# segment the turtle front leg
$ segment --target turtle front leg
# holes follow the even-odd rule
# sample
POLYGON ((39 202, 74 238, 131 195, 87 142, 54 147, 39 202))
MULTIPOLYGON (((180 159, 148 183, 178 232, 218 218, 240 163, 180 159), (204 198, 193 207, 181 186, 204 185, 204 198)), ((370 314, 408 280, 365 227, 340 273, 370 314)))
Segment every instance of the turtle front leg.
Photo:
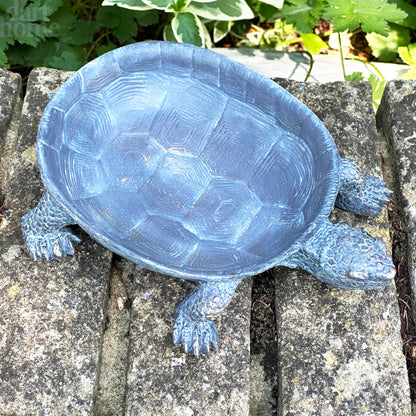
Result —
POLYGON ((81 239, 65 226, 76 223, 62 206, 46 191, 42 196, 37 206, 22 217, 21 227, 24 239, 30 255, 34 260, 43 259, 47 261, 60 258, 74 253, 74 245, 79 243, 81 239))
POLYGON ((379 214, 383 206, 387 204, 391 191, 385 187, 385 183, 372 175, 362 173, 358 165, 349 158, 341 159, 340 178, 340 190, 335 205, 342 209, 361 215, 370 216, 379 214))
POLYGON ((173 331, 173 339, 175 343, 184 345, 186 352, 193 352, 197 357, 201 354, 206 354, 211 350, 215 351, 219 343, 219 339, 217 330, 214 321, 224 309, 228 306, 241 279, 232 279, 220 282, 205 282, 198 285, 195 290, 182 301, 177 308, 175 314, 175 321, 173 331))

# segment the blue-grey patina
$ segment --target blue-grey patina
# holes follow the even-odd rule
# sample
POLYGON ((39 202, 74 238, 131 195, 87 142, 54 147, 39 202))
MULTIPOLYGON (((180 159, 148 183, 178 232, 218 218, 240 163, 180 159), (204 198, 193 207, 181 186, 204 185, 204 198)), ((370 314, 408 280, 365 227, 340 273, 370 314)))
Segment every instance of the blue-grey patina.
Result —
POLYGON ((200 282, 199 286, 177 307, 173 340, 198 355, 216 348, 218 337, 213 319, 227 306, 240 280, 278 265, 304 268, 328 284, 341 289, 374 289, 386 285, 394 275, 394 269, 382 243, 360 230, 330 223, 328 217, 334 205, 364 215, 377 215, 390 194, 383 182, 370 175, 364 175, 351 160, 340 158, 332 138, 323 124, 311 111, 278 85, 246 67, 216 53, 189 45, 164 42, 142 42, 109 52, 83 67, 68 80, 54 96, 45 110, 40 125, 37 146, 38 161, 46 190, 38 206, 23 217, 22 230, 31 256, 35 259, 57 259, 74 252, 74 245, 80 241, 66 226, 75 223, 106 247, 148 269, 200 282))

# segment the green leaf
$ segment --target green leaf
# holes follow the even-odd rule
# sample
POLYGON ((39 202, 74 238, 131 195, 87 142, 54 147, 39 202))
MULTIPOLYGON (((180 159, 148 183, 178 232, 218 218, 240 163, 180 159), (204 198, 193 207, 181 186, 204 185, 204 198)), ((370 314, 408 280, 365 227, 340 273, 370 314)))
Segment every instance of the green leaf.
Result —
POLYGON ((124 8, 115 6, 111 7, 103 7, 99 9, 96 16, 98 23, 102 26, 112 29, 119 42, 123 43, 131 39, 136 35, 138 30, 137 26, 137 22, 142 26, 147 26, 158 22, 159 16, 158 10, 146 10, 142 11, 132 10, 128 10, 124 8))
POLYGON ((12 44, 16 41, 25 44, 35 46, 48 35, 49 37, 52 33, 50 29, 46 27, 44 23, 48 22, 50 14, 52 14, 58 4, 55 0, 49 8, 39 0, 35 0, 29 3, 25 1, 0 0, 0 7, 3 11, 0 17, 0 45, 4 46, 12 44))
POLYGON ((192 44, 194 45, 204 47, 204 30, 201 22, 197 16, 192 13, 187 12, 183 13, 176 14, 172 21, 172 27, 173 33, 175 37, 179 42, 192 44))
POLYGON ((256 8, 253 10, 256 17, 258 16, 260 22, 263 22, 268 21, 266 22, 272 21, 272 17, 277 13, 279 13, 279 9, 276 8, 268 4, 264 3, 258 3, 256 8))
POLYGON ((47 66, 62 70, 71 71, 75 71, 85 64, 85 56, 82 50, 73 48, 75 49, 68 48, 62 52, 59 56, 52 57, 50 61, 45 63, 45 66, 47 66))
POLYGON ((399 22, 407 17, 407 13, 397 8, 395 4, 388 3, 387 0, 331 0, 330 7, 326 8, 323 14, 324 18, 331 20, 334 26, 334 31, 341 32, 347 30, 353 31, 361 26, 362 30, 368 33, 374 32, 388 37, 389 29, 387 22, 399 22))
POLYGON ((224 38, 225 38, 230 31, 232 25, 232 21, 216 21, 215 24, 213 31, 213 38, 215 44, 224 38))
POLYGON ((364 80, 364 77, 362 72, 356 71, 351 74, 344 77, 345 81, 359 81, 364 80))
POLYGON ((154 9, 150 10, 139 12, 135 15, 135 18, 140 25, 144 27, 149 26, 155 24, 159 22, 159 13, 161 13, 157 10, 152 10, 154 9))
POLYGON ((409 70, 404 74, 403 74, 401 78, 404 79, 416 79, 416 65, 412 65, 409 70))
POLYGON ((170 3, 165 10, 166 12, 170 12, 179 13, 183 11, 187 7, 191 0, 177 0, 175 1, 170 3))
POLYGON ((305 47, 310 53, 315 54, 319 54, 321 50, 321 49, 325 49, 328 48, 328 44, 321 39, 318 35, 310 33, 303 33, 302 35, 301 33, 302 40, 305 47))
POLYGON ((381 78, 372 74, 367 79, 370 83, 372 87, 373 95, 373 104, 376 110, 378 110, 377 109, 379 105, 387 82, 381 78))
POLYGON ((36 47, 24 46, 11 46, 7 52, 9 58, 10 64, 19 64, 25 66, 32 66, 37 67, 42 66, 51 67, 64 70, 76 70, 86 63, 87 54, 85 48, 77 46, 65 45, 56 39, 48 39, 41 42, 36 47))
POLYGON ((152 9, 152 7, 147 5, 141 0, 104 0, 102 4, 102 6, 112 6, 116 5, 123 8, 134 10, 148 10, 152 9))
POLYGON ((409 29, 397 25, 391 24, 389 33, 387 37, 374 33, 369 34, 365 35, 374 56, 378 58, 381 61, 391 62, 396 56, 399 47, 407 45, 410 43, 410 38, 409 29))
POLYGON ((166 41, 174 42, 178 42, 178 40, 175 36, 172 27, 172 21, 171 23, 164 26, 163 33, 163 39, 166 41))
POLYGON ((110 43, 100 46, 97 50, 97 56, 100 56, 108 52, 117 48, 117 44, 116 46, 115 44, 110 42, 110 43))
POLYGON ((162 10, 166 10, 170 4, 174 3, 174 1, 170 0, 142 0, 145 4, 152 8, 162 10))
POLYGON ((204 34, 204 47, 208 49, 212 48, 213 46, 212 40, 206 24, 202 23, 204 34))
POLYGON ((394 2, 399 8, 400 9, 407 13, 407 17, 398 23, 402 26, 407 27, 412 29, 416 29, 416 7, 412 5, 404 0, 394 0, 394 2))
POLYGON ((5 52, 0 47, 0 67, 5 68, 3 67, 7 67, 8 58, 5 52))
POLYGON ((232 22, 232 26, 230 30, 230 33, 240 39, 244 38, 246 33, 250 30, 251 26, 251 21, 249 20, 239 20, 241 21, 236 21, 232 22))
POLYGON ((398 52, 401 59, 407 64, 411 66, 416 64, 416 44, 411 44, 406 47, 403 46, 398 48, 398 52))
POLYGON ((67 43, 71 42, 71 37, 67 38, 67 34, 72 30, 78 20, 75 17, 71 12, 69 4, 65 4, 64 6, 60 8, 57 12, 52 15, 49 22, 48 27, 51 31, 51 36, 62 40, 62 42, 67 43))
POLYGON ((81 45, 88 42, 92 41, 93 34, 97 31, 98 27, 96 22, 78 19, 74 25, 72 29, 68 34, 68 43, 74 45, 81 45))
POLYGON ((235 0, 231 1, 227 0, 218 0, 208 3, 200 3, 192 1, 187 8, 187 11, 199 16, 209 19, 216 20, 235 20, 250 19, 254 18, 253 12, 244 0, 235 0))
POLYGON ((280 11, 271 16, 268 21, 272 22, 278 19, 285 19, 287 23, 295 25, 298 30, 303 33, 312 32, 318 21, 318 19, 322 17, 322 13, 326 6, 326 2, 323 0, 290 0, 284 4, 280 11))
POLYGON ((259 0, 260 2, 265 3, 274 7, 278 9, 281 9, 283 7, 284 1, 285 0, 259 0))

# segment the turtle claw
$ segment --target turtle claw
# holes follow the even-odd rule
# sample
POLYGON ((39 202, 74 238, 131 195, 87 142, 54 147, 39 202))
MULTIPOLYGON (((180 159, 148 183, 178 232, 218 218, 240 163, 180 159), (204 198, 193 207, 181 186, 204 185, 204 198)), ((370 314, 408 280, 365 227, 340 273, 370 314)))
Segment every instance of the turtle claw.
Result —
POLYGON ((34 260, 40 260, 42 259, 48 261, 61 259, 65 256, 74 254, 74 246, 82 241, 82 240, 69 229, 65 228, 41 235, 32 234, 28 233, 25 237, 26 244, 31 258, 34 260))
POLYGON ((348 159, 343 159, 341 173, 341 187, 335 204, 340 208, 360 215, 369 216, 375 216, 379 214, 382 207, 386 205, 391 192, 386 186, 385 182, 370 174, 363 174, 356 163, 348 159))
POLYGON ((216 351, 219 341, 218 333, 214 322, 210 320, 206 319, 195 321, 180 310, 175 315, 175 321, 173 331, 173 337, 174 343, 183 345, 186 353, 191 352, 197 357, 201 354, 207 354, 211 351, 216 351))

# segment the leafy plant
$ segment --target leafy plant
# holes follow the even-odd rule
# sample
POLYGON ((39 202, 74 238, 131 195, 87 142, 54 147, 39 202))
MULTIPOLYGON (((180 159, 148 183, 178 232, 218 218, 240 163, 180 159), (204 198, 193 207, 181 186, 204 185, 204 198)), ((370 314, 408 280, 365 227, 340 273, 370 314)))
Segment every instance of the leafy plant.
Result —
POLYGON ((5 53, 9 45, 19 42, 21 44, 28 45, 35 47, 44 39, 52 33, 50 28, 44 25, 49 21, 50 16, 62 5, 62 0, 54 0, 48 1, 36 0, 32 2, 19 1, 15 0, 0 0, 0 65, 4 65, 7 61, 7 57, 5 53))
POLYGON ((377 33, 384 36, 388 36, 389 32, 389 27, 388 22, 398 23, 407 17, 407 13, 397 7, 397 5, 390 3, 386 0, 331 0, 328 6, 323 13, 323 17, 330 20, 334 26, 334 31, 339 32, 346 30, 354 30, 361 27, 366 33, 377 33))
POLYGON ((268 21, 272 21, 276 19, 285 19, 287 23, 294 24, 299 31, 305 33, 312 32, 319 18, 323 16, 324 11, 327 6, 327 2, 324 0, 290 0, 285 2, 284 6, 269 17, 268 21))
MULTIPOLYGON (((103 0, 103 6, 115 5, 136 11, 159 10, 167 13, 170 17, 163 28, 163 37, 165 40, 190 43, 202 47, 208 47, 212 46, 212 41, 206 24, 210 22, 215 22, 216 27, 214 36, 217 41, 225 36, 231 29, 231 21, 247 19, 251 19, 255 16, 245 0, 131 0, 103 0)), ((278 0, 266 0, 278 5, 282 2, 278 0)))
POLYGON ((88 9, 88 13, 82 8, 83 4, 79 1, 61 0, 37 0, 32 2, 5 0, 0 0, 0 28, 1 35, 8 33, 8 37, 0 36, 0 66, 20 66, 27 67, 46 66, 66 70, 76 70, 93 58, 118 46, 135 41, 139 26, 145 26, 159 22, 159 14, 155 9, 142 12, 115 7, 88 9), (89 20, 78 17, 86 15, 89 20))
POLYGON ((415 79, 416 77, 416 44, 411 44, 406 47, 399 47, 398 50, 400 58, 408 65, 410 66, 410 68, 403 76, 404 79, 415 79))
POLYGON ((388 36, 383 36, 379 34, 375 33, 366 34, 366 38, 371 48, 373 55, 381 61, 391 62, 397 55, 399 46, 407 46, 410 42, 410 38, 409 29, 399 25, 394 24, 390 24, 390 28, 388 36))
POLYGON ((278 20, 274 22, 273 28, 265 29, 257 25, 251 24, 250 30, 238 44, 238 46, 260 47, 267 48, 271 48, 277 50, 284 50, 292 44, 300 42, 301 38, 291 36, 296 30, 293 25, 285 23, 284 21, 278 20))

